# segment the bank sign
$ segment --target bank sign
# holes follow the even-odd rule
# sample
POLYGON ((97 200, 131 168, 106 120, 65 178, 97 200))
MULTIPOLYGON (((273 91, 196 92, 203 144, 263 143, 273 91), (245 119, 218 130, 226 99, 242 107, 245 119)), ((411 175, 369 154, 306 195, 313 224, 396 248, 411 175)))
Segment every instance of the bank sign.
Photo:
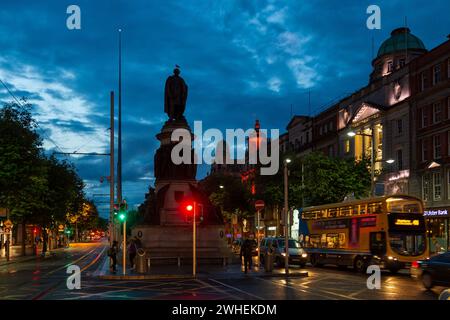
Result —
POLYGON ((424 212, 424 216, 430 217, 439 216, 447 216, 448 214, 448 210, 446 209, 444 210, 425 210, 424 212))

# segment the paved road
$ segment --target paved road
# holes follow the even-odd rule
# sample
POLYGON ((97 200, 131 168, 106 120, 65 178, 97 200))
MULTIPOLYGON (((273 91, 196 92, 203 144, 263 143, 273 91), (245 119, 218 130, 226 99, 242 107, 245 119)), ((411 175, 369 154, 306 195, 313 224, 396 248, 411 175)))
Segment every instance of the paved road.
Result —
POLYGON ((21 261, 0 265, 0 299, 45 299, 47 295, 54 291, 58 291, 65 292, 67 289, 66 282, 68 275, 66 272, 68 266, 74 264, 78 265, 81 269, 84 275, 89 276, 98 265, 98 262, 106 249, 106 243, 89 243, 71 244, 70 248, 55 250, 50 256, 45 258, 39 257, 31 260, 21 261))
POLYGON ((432 291, 423 290, 422 286, 406 275, 394 275, 386 274, 382 276, 381 290, 369 290, 366 286, 366 277, 355 274, 351 271, 339 271, 328 268, 320 269, 307 268, 310 277, 289 279, 275 278, 246 277, 232 278, 222 277, 178 280, 120 281, 111 281, 92 279, 83 282, 82 289, 70 292, 66 291, 54 291, 46 298, 57 299, 163 299, 178 300, 221 300, 244 299, 261 300, 268 299, 283 300, 288 299, 305 300, 309 299, 324 300, 358 300, 362 299, 387 300, 407 299, 436 300, 442 288, 437 288, 432 291))
POLYGON ((4 266, 0 266, 0 298, 5 299, 127 299, 138 300, 147 299, 194 300, 198 299, 217 300, 257 300, 272 299, 279 300, 292 299, 305 300, 309 299, 332 300, 386 299, 407 299, 436 300, 442 288, 436 288, 432 291, 427 291, 418 283, 406 274, 391 275, 390 273, 382 273, 381 290, 369 290, 366 286, 367 277, 349 270, 339 270, 333 267, 317 268, 307 267, 303 270, 309 271, 309 277, 291 278, 264 278, 236 273, 232 274, 218 273, 207 275, 199 279, 127 281, 102 280, 93 275, 104 262, 106 243, 76 244, 70 248, 57 253, 54 257, 4 266), (66 286, 66 267, 71 264, 78 264, 82 269, 81 290, 68 290, 66 286))

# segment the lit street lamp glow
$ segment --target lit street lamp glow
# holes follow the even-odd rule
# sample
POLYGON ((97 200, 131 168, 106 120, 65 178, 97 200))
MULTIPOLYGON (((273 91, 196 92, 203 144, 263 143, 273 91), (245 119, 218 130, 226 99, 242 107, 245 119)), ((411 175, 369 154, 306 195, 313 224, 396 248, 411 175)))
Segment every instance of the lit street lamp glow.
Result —
POLYGON ((357 134, 353 131, 350 131, 346 134, 350 137, 355 137, 356 135, 357 134))
POLYGON ((285 158, 285 161, 288 165, 291 161, 291 159, 287 158, 286 160, 285 158))
POLYGON ((389 159, 385 161, 387 162, 385 163, 392 164, 396 161, 393 159, 389 159))

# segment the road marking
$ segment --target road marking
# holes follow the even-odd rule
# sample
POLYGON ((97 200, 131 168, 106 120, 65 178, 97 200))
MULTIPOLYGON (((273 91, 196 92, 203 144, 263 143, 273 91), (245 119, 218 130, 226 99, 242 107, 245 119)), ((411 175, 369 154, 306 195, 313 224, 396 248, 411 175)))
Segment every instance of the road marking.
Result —
POLYGON ((241 298, 232 294, 229 293, 224 290, 222 290, 203 281, 198 279, 196 279, 194 280, 204 285, 205 286, 207 286, 218 292, 227 296, 233 297, 232 298, 237 300, 241 300, 241 298))
POLYGON ((250 293, 237 288, 226 284, 221 282, 214 279, 209 278, 209 280, 215 282, 231 289, 235 290, 239 292, 253 297, 259 300, 266 300, 263 298, 250 293))
MULTIPOLYGON (((306 293, 323 297, 327 299, 331 299, 328 297, 319 293, 314 292, 301 289, 298 288, 291 285, 275 282, 277 281, 272 281, 264 279, 259 279, 279 286, 280 286, 289 288, 306 293)), ((317 291, 330 295, 339 296, 337 297, 354 300, 359 300, 359 299, 340 294, 325 290, 319 289, 317 289, 317 291)))
MULTIPOLYGON (((84 259, 97 250, 97 248, 95 248, 90 251, 78 259, 74 261, 45 274, 43 277, 44 278, 48 277, 49 275, 54 273, 78 262, 84 259)), ((33 300, 38 300, 42 298, 50 292, 66 281, 66 280, 65 276, 64 279, 55 283, 55 284, 42 291, 38 294, 31 299, 33 300)), ((97 261, 106 248, 105 246, 100 253, 93 261, 97 261)), ((82 271, 86 270, 88 268, 92 265, 92 260, 88 265, 83 268, 82 271)))

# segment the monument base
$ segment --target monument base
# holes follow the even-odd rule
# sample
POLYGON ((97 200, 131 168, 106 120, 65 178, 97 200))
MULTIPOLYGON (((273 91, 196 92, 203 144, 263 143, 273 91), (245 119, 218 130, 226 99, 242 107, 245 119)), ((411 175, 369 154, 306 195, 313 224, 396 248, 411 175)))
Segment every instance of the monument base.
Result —
MULTIPOLYGON (((141 240, 142 246, 146 251, 151 260, 152 264, 162 263, 166 264, 170 262, 177 264, 177 258, 180 258, 183 262, 192 261, 193 249, 193 243, 192 239, 193 235, 192 225, 187 225, 183 226, 179 225, 156 226, 146 225, 139 225, 132 229, 132 237, 136 237, 141 240)), ((197 263, 201 264, 223 263, 225 261, 231 261, 232 257, 232 253, 228 247, 223 225, 204 225, 198 224, 196 229, 197 247, 196 245, 197 263)))

